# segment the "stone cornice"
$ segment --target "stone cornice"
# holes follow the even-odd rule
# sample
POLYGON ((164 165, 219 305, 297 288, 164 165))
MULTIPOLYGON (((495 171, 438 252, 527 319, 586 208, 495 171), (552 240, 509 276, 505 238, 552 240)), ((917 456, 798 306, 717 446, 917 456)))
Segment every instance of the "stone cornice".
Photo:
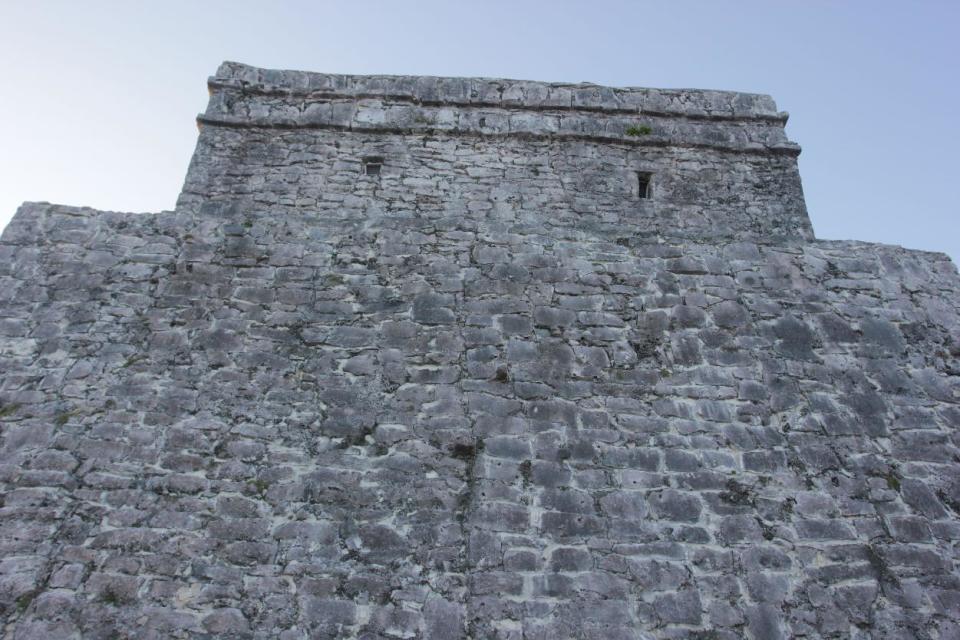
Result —
POLYGON ((750 152, 799 154, 799 146, 787 139, 783 129, 788 114, 778 111, 770 96, 722 91, 613 88, 587 84, 568 84, 473 78, 449 78, 410 76, 361 76, 266 70, 227 61, 209 81, 211 99, 206 112, 198 118, 202 124, 239 127, 316 128, 374 132, 470 134, 493 136, 512 135, 565 138, 657 146, 704 147, 750 152))

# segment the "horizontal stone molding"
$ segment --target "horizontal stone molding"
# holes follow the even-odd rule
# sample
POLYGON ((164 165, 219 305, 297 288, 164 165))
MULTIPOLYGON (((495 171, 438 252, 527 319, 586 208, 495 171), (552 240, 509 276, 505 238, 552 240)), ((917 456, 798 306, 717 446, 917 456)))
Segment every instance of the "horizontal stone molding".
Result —
POLYGON ((707 147, 749 152, 799 154, 800 147, 787 139, 783 129, 788 115, 777 110, 770 96, 730 92, 689 90, 621 89, 584 84, 576 85, 504 80, 394 76, 353 76, 259 69, 227 62, 209 82, 211 97, 207 110, 198 119, 201 124, 241 127, 328 128, 351 131, 499 135, 527 135, 612 141, 638 145, 707 147))
POLYGON ((211 87, 242 87, 246 92, 291 97, 314 96, 342 96, 356 99, 370 97, 406 100, 424 104, 464 105, 538 109, 561 109, 731 120, 767 120, 780 123, 786 123, 789 114, 777 110, 774 100, 770 95, 718 90, 641 88, 637 87, 615 88, 586 83, 550 83, 507 79, 372 75, 352 75, 264 69, 229 61, 223 63, 209 82, 211 87))

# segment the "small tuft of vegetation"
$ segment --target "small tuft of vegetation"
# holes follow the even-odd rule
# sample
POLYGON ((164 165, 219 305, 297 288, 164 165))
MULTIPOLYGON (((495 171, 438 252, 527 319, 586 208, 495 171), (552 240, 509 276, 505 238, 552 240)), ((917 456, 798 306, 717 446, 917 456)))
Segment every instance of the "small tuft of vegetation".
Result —
POLYGON ((468 466, 473 464, 477 456, 484 450, 485 446, 482 439, 477 439, 472 443, 456 443, 449 447, 450 457, 466 462, 468 466))
POLYGON ((74 410, 60 413, 54 419, 54 424, 59 427, 66 425, 69 421, 71 417, 79 414, 79 412, 74 410))
MULTIPOLYGON (((639 359, 644 359, 651 358, 656 356, 660 340, 658 336, 651 334, 645 334, 638 340, 631 340, 630 343, 636 354, 639 359)), ((661 376, 666 377, 669 375, 669 371, 665 369, 661 369, 661 376)))
POLYGON ((122 368, 127 368, 144 360, 146 360, 146 356, 141 354, 137 354, 130 357, 126 360, 122 366, 122 368))
POLYGON ((900 480, 894 472, 889 472, 885 477, 889 489, 894 491, 899 492, 901 487, 900 480))
POLYGON ((111 586, 108 586, 101 594, 100 599, 105 603, 112 606, 119 606, 129 602, 128 598, 111 586))
POLYGON ((28 592, 16 598, 16 607, 18 612, 23 612, 29 607, 35 596, 35 592, 28 592))
POLYGON ((270 486, 270 482, 262 478, 258 478, 250 483, 257 493, 262 496, 266 493, 270 486))
POLYGON ((457 443, 450 448, 450 453, 451 457, 467 462, 471 462, 475 459, 477 452, 475 446, 471 444, 457 443))
POLYGON ((532 473, 532 460, 524 460, 519 466, 519 470, 522 480, 522 484, 525 489, 529 487, 531 483, 532 473))
POLYGON ((884 557, 874 545, 868 544, 865 548, 867 559, 871 566, 875 574, 876 579, 882 584, 891 584, 898 585, 899 581, 895 573, 892 571, 884 557))
POLYGON ((10 404, 8 405, 0 405, 0 418, 5 418, 10 416, 14 414, 19 410, 20 406, 19 404, 10 404))
POLYGON ((646 125, 632 125, 626 129, 626 135, 632 137, 636 137, 648 135, 652 134, 652 128, 646 125))
POLYGON ((729 478, 726 484, 726 491, 720 493, 719 497, 723 502, 734 505, 743 506, 754 506, 756 501, 755 495, 752 488, 729 478))

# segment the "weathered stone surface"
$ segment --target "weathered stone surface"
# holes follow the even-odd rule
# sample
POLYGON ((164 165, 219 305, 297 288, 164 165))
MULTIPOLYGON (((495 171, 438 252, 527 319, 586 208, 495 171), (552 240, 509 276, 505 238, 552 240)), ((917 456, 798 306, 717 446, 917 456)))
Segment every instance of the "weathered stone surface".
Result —
POLYGON ((451 638, 956 638, 960 580, 960 278, 946 256, 863 243, 817 241, 810 230, 784 117, 768 97, 725 92, 611 88, 498 80, 342 76, 259 69, 226 62, 217 73, 194 158, 175 212, 135 215, 36 203, 23 205, 0 240, 0 616, 10 637, 451 638), (652 173, 650 197, 640 198, 637 172, 652 173))

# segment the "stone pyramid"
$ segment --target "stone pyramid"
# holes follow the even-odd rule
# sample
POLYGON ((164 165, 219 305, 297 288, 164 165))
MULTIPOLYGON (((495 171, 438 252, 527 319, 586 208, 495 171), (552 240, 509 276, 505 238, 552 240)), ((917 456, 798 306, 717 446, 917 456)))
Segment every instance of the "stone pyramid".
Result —
POLYGON ((225 62, 214 76, 196 150, 175 211, 143 215, 37 203, 23 204, 0 241, 0 614, 5 638, 282 638, 577 640, 596 639, 960 638, 960 277, 947 256, 867 243, 816 240, 807 216, 796 161, 800 149, 783 133, 787 117, 768 96, 718 91, 640 89, 488 79, 340 75, 268 70, 225 62))

